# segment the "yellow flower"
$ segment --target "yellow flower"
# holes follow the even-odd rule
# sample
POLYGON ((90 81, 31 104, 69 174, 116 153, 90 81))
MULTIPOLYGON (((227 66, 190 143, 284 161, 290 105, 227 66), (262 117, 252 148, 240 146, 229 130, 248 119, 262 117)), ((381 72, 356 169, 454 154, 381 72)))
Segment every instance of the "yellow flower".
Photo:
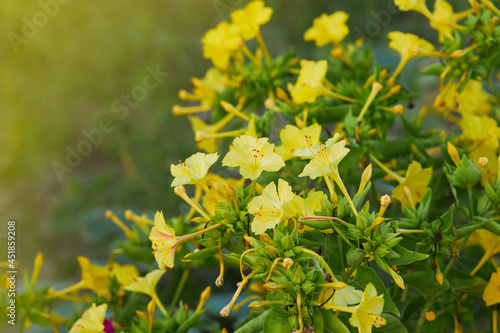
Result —
POLYGON ((150 272, 144 277, 138 277, 133 279, 135 280, 124 289, 130 291, 139 293, 143 293, 151 297, 155 302, 162 312, 166 315, 167 313, 160 300, 156 292, 156 286, 161 277, 164 275, 165 271, 166 270, 158 269, 150 272))
POLYGON ((208 153, 216 153, 218 149, 219 144, 223 137, 224 133, 218 133, 236 116, 233 114, 229 114, 214 124, 208 124, 200 118, 195 116, 189 116, 188 118, 192 125, 193 130, 195 133, 195 139, 197 142, 197 147, 203 150, 208 153))
POLYGON ((186 184, 196 184, 206 176, 211 165, 213 165, 217 160, 219 156, 216 153, 212 154, 196 153, 185 160, 185 162, 178 165, 171 165, 171 173, 175 178, 171 185, 173 187, 186 184))
POLYGON ((234 140, 233 143, 234 148, 227 153, 222 162, 222 166, 239 167, 240 174, 247 179, 255 180, 261 175, 262 171, 267 171, 276 172, 286 165, 280 155, 274 153, 274 144, 268 143, 268 138, 260 138, 258 139, 251 136, 243 135, 234 140))
POLYGON ((112 296, 109 290, 109 286, 110 282, 109 277, 110 273, 107 267, 103 267, 95 265, 91 265, 89 259, 82 256, 78 256, 77 259, 79 263, 81 270, 81 282, 83 282, 83 286, 80 288, 90 289, 97 295, 108 299, 112 296))
POLYGON ((404 178, 400 176, 395 177, 399 184, 393 191, 391 196, 402 203, 403 207, 407 206, 414 208, 417 203, 420 202, 427 191, 430 180, 433 172, 432 168, 422 169, 421 163, 414 161, 409 165, 404 178))
POLYGON ((437 103, 436 107, 456 111, 464 115, 466 114, 480 116, 484 116, 490 113, 492 109, 491 103, 493 98, 487 93, 486 93, 481 82, 473 79, 469 80, 460 93, 457 91, 459 87, 456 83, 451 85, 447 85, 446 89, 440 93, 436 99, 437 103))
POLYGON ((472 160, 479 169, 483 170, 479 163, 479 158, 486 157, 488 160, 488 162, 484 169, 486 172, 483 173, 483 177, 491 184, 493 184, 496 178, 498 173, 499 165, 498 157, 496 153, 496 149, 494 149, 485 145, 481 145, 476 148, 472 149, 474 150, 469 149, 468 153, 468 157, 472 160))
POLYGON ((232 23, 239 28, 243 39, 248 40, 254 38, 259 32, 260 26, 266 23, 270 20, 273 11, 270 7, 265 7, 264 1, 252 1, 243 9, 238 9, 232 12, 231 15, 232 23))
POLYGON ((383 309, 384 301, 383 295, 377 295, 377 290, 370 282, 366 287, 360 302, 357 306, 326 306, 332 309, 350 313, 352 314, 349 320, 352 326, 357 327, 359 333, 371 333, 373 326, 380 327, 386 324, 386 320, 380 316, 383 309))
POLYGON ((444 41, 442 37, 443 35, 448 38, 453 40, 453 36, 452 33, 453 29, 453 25, 456 21, 454 17, 453 7, 447 2, 443 0, 436 0, 434 3, 434 11, 432 17, 433 19, 430 20, 430 26, 439 32, 440 38, 440 42, 444 41))
POLYGON ((482 247, 485 253, 474 269, 470 274, 473 275, 487 262, 494 256, 500 252, 500 236, 497 235, 485 229, 478 229, 472 233, 467 242, 465 246, 478 246, 482 247))
POLYGON ((483 294, 483 299, 486 303, 487 306, 490 306, 496 304, 500 302, 500 268, 497 268, 497 272, 492 273, 489 282, 486 287, 483 294))
POLYGON ((211 59, 215 66, 220 69, 224 70, 228 68, 230 64, 230 59, 233 53, 238 50, 242 42, 240 35, 240 30, 237 26, 225 22, 221 22, 215 28, 208 31, 201 40, 203 44, 203 56, 206 58, 211 59))
POLYGON ((395 5, 402 11, 414 11, 419 12, 423 14, 430 14, 428 9, 425 3, 425 0, 394 0, 395 5))
POLYGON ((325 179, 329 188, 331 199, 334 195, 333 185, 328 177, 331 177, 339 187, 348 201, 354 214, 357 215, 357 211, 343 183, 338 170, 338 165, 350 150, 345 148, 346 140, 337 141, 340 135, 337 132, 334 137, 327 140, 325 144, 321 144, 316 146, 295 151, 293 154, 296 156, 303 157, 311 159, 302 172, 299 177, 309 176, 311 179, 315 179, 319 177, 325 177, 325 179))
POLYGON ((292 155, 311 159, 310 163, 305 167, 303 171, 299 176, 300 177, 308 176, 312 179, 316 179, 317 177, 328 176, 336 176, 340 178, 338 174, 338 165, 350 150, 345 148, 346 140, 337 141, 340 135, 336 134, 333 138, 328 139, 324 144, 322 143, 313 147, 306 148, 294 151, 292 155))
POLYGON ((473 147, 469 149, 474 150, 477 146, 483 145, 495 149, 499 147, 500 128, 497 125, 496 120, 487 116, 464 115, 459 124, 463 131, 462 139, 473 141, 473 147))
MULTIPOLYGON (((293 217, 299 214, 299 217, 312 216, 316 216, 315 212, 322 211, 322 199, 327 197, 324 193, 320 191, 316 192, 310 191, 306 199, 298 195, 293 194, 293 199, 283 204, 283 209, 284 213, 288 216, 293 217)), ((314 229, 308 226, 302 225, 302 227, 299 231, 312 230, 314 229)))
POLYGON ((342 11, 337 11, 330 15, 323 14, 318 18, 314 19, 313 26, 306 31, 304 35, 304 40, 309 41, 314 39, 316 46, 320 47, 329 43, 338 44, 349 34, 349 29, 346 22, 350 15, 342 11))
POLYGON ((153 254, 159 266, 159 268, 164 269, 167 267, 171 268, 174 264, 175 253, 175 249, 179 242, 175 235, 175 230, 171 228, 167 227, 162 212, 157 212, 154 219, 155 225, 151 230, 150 236, 149 238, 152 242, 152 246, 154 250, 153 254))
POLYGON ((286 125, 285 128, 280 131, 280 138, 283 146, 278 147, 276 152, 286 161, 294 157, 293 155, 294 151, 306 148, 315 146, 319 144, 319 139, 322 127, 318 124, 314 124, 310 126, 302 129, 292 125, 286 125))
POLYGON ((226 87, 226 82, 228 82, 228 77, 226 75, 216 68, 211 68, 207 70, 207 71, 203 79, 195 78, 190 78, 193 85, 192 94, 191 94, 184 90, 179 91, 179 97, 183 100, 197 101, 201 101, 201 106, 207 108, 211 108, 216 97, 216 92, 223 91, 226 87))
POLYGON ((252 231, 257 234, 261 234, 265 232, 265 230, 274 228, 283 219, 289 217, 283 213, 283 204, 293 199, 294 194, 290 185, 285 181, 279 178, 277 190, 275 183, 273 181, 267 186, 264 189, 261 196, 254 197, 248 204, 248 212, 254 216, 254 219, 251 225, 252 231))
POLYGON ((390 40, 389 47, 397 51, 401 56, 401 58, 397 68, 392 76, 394 77, 398 75, 410 59, 421 54, 421 53, 425 54, 425 51, 429 52, 433 52, 435 50, 434 46, 425 40, 420 38, 413 34, 408 33, 404 33, 397 31, 389 32, 388 36, 390 40))
POLYGON ((315 103, 316 98, 324 94, 325 90, 322 84, 326 74, 327 68, 327 60, 321 60, 317 62, 312 61, 302 60, 301 63, 301 69, 296 83, 293 87, 290 83, 288 89, 291 94, 293 102, 297 104, 307 103, 315 103))
POLYGON ((105 327, 103 323, 104 321, 107 309, 107 304, 102 304, 97 307, 94 302, 91 307, 84 312, 81 318, 76 321, 70 329, 69 333, 97 333, 104 332, 105 327))
POLYGON ((116 277, 116 279, 120 286, 125 286, 129 284, 133 281, 133 279, 139 276, 140 275, 138 270, 137 269, 134 265, 120 265, 116 263, 113 263, 110 275, 116 277))

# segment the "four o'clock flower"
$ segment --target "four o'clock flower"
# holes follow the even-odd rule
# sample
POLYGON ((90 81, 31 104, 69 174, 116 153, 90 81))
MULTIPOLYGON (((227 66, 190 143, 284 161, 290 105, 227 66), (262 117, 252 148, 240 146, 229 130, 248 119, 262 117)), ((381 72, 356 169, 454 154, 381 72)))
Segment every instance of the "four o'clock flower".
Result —
POLYGON ((284 216, 282 207, 285 202, 292 200, 294 195, 291 186, 285 181, 279 178, 277 190, 275 183, 271 182, 263 191, 261 196, 254 197, 248 204, 248 210, 250 214, 254 215, 254 219, 251 226, 253 232, 257 234, 262 234, 267 229, 273 228, 282 220, 284 216))
POLYGON ((270 19, 273 12, 272 8, 266 7, 264 1, 255 0, 257 1, 251 1, 244 9, 240 9, 234 10, 231 14, 232 23, 239 28, 241 36, 246 40, 249 40, 258 36, 259 32, 260 26, 268 22, 270 19))
POLYGON ((334 196, 333 184, 331 184, 330 178, 332 178, 342 191, 349 203, 355 215, 357 215, 357 211, 343 183, 338 170, 338 165, 350 150, 345 148, 346 140, 337 141, 340 135, 337 132, 334 137, 327 140, 326 143, 317 145, 318 146, 298 150, 293 153, 296 156, 312 159, 299 176, 300 177, 309 176, 311 179, 315 179, 319 177, 324 177, 330 191, 331 197, 334 196))
POLYGON ((105 331, 105 327, 104 322, 107 308, 107 304, 102 304, 97 307, 94 302, 91 307, 83 313, 82 317, 76 321, 70 329, 69 333, 100 333, 105 331))
POLYGON ((352 314, 349 320, 352 326, 357 327, 359 333, 371 333, 373 326, 380 327, 386 324, 386 320, 380 316, 383 309, 384 302, 383 295, 377 295, 377 290, 370 282, 366 287, 359 304, 354 306, 338 306, 325 304, 323 307, 338 311, 349 312, 352 314))
POLYGON ((330 15, 324 14, 313 20, 313 26, 306 31, 304 35, 304 40, 309 41, 314 39, 316 46, 320 47, 330 43, 337 44, 341 42, 349 33, 349 29, 346 22, 350 15, 342 11, 337 11, 330 15))
POLYGON ((274 144, 268 143, 268 138, 258 138, 246 135, 242 135, 234 140, 233 143, 234 148, 227 153, 222 162, 222 166, 239 167, 240 174, 247 179, 255 180, 261 175, 262 171, 269 171, 276 172, 285 166, 283 158, 274 152, 274 144))
POLYGON ((175 178, 171 185, 173 187, 181 185, 190 184, 198 184, 206 176, 211 165, 213 165, 217 160, 219 156, 216 153, 212 154, 196 153, 185 160, 185 162, 177 165, 171 165, 171 173, 175 178))
POLYGON ((166 270, 158 269, 150 272, 144 277, 140 277, 134 278, 133 282, 128 285, 125 289, 134 292, 143 293, 150 296, 163 313, 165 316, 167 313, 165 309, 156 292, 156 286, 158 282, 165 272, 166 270))
POLYGON ((301 63, 301 69, 296 84, 294 85, 289 84, 288 89, 291 93, 293 102, 297 104, 308 103, 314 103, 317 98, 318 97, 325 94, 325 88, 323 87, 323 83, 327 70, 327 60, 321 60, 317 62, 312 61, 302 60, 301 63))
POLYGON ((177 245, 186 240, 191 239, 203 233, 218 227, 222 224, 217 224, 191 234, 179 237, 176 237, 175 230, 166 225, 162 212, 157 212, 155 216, 155 226, 152 228, 149 239, 152 241, 153 253, 158 264, 161 269, 165 269, 167 267, 171 268, 174 264, 175 252, 177 245))
POLYGON ((290 159, 294 157, 293 154, 294 151, 318 145, 319 143, 319 139, 322 127, 318 124, 313 124, 313 125, 300 129, 298 127, 291 125, 286 125, 285 128, 280 131, 280 138, 283 145, 278 147, 276 151, 285 161, 290 159))

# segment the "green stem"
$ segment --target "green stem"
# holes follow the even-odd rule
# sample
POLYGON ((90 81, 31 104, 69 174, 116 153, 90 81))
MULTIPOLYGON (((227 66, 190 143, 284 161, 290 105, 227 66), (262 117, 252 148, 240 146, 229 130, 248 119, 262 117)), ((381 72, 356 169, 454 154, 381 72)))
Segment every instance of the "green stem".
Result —
POLYGON ((186 268, 183 272, 183 273, 177 285, 177 287, 169 307, 169 312, 172 312, 175 307, 175 306, 179 299, 186 282, 189 275, 190 269, 191 268, 186 268))
POLYGON ((434 297, 429 297, 426 301, 424 305, 421 313, 415 328, 415 333, 419 333, 421 331, 422 327, 425 322, 425 315, 428 311, 434 300, 434 297))
POLYGON ((474 217, 474 213, 473 196, 472 189, 469 185, 469 187, 467 187, 468 193, 469 202, 470 212, 470 218, 472 221, 473 215, 474 217))
POLYGON ((341 234, 337 234, 338 249, 339 253, 341 268, 341 275, 344 280, 345 273, 344 262, 344 256, 342 243, 342 239, 340 235, 341 234))

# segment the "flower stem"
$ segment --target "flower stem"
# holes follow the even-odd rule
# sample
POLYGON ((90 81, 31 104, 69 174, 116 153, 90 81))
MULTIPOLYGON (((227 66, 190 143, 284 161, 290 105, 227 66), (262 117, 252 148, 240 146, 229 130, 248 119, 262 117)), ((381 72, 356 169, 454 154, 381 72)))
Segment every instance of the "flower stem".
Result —
POLYGON ((186 282, 190 272, 190 268, 189 267, 185 269, 184 269, 183 273, 181 277, 178 282, 176 290, 169 306, 169 312, 171 312, 174 310, 175 306, 179 299, 186 282))
POLYGON ((422 309, 422 311, 416 325, 415 332, 415 333, 419 333, 421 331, 422 327, 425 322, 425 315, 427 311, 428 311, 434 300, 434 297, 429 297, 426 301, 422 309))
POLYGON ((341 271, 342 279, 344 279, 345 275, 344 260, 344 256, 342 243, 342 239, 339 233, 337 236, 338 248, 340 260, 341 267, 341 271))

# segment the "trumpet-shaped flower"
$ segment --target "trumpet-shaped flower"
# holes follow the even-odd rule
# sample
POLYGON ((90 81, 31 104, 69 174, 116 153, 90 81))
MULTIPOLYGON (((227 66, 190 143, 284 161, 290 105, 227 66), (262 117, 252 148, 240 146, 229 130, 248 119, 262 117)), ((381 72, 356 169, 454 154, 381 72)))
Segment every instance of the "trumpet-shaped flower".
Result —
POLYGON ((409 60, 418 55, 423 51, 432 52, 436 50, 433 45, 425 40, 420 38, 413 34, 408 33, 404 33, 397 31, 389 32, 388 36, 390 40, 389 47, 395 50, 400 54, 401 58, 399 63, 393 75, 393 77, 397 76, 401 71, 409 60))
POLYGON ((401 202, 403 206, 408 206, 414 208, 417 203, 420 202, 427 191, 430 180, 433 172, 432 168, 427 168, 423 169, 420 163, 416 161, 412 161, 407 170, 404 178, 399 176, 396 179, 400 184, 394 188, 391 197, 401 202))
POLYGON ((217 160, 219 156, 216 153, 212 154, 196 153, 185 160, 185 162, 177 165, 171 165, 171 173, 175 178, 171 185, 173 187, 186 184, 196 184, 206 176, 211 165, 213 165, 217 160))
POLYGON ((224 158, 222 162, 222 166, 239 167, 240 174, 247 179, 255 180, 261 175, 262 171, 268 171, 275 172, 281 169, 285 164, 281 156, 280 156, 274 152, 274 144, 268 143, 268 138, 259 138, 259 139, 246 135, 242 135, 234 140, 233 143, 234 149, 230 150, 224 158))
POLYGON ((269 21, 273 12, 271 8, 265 6, 264 1, 252 1, 243 9, 238 9, 232 12, 231 17, 232 23, 239 28, 241 35, 243 39, 248 40, 256 37, 259 32, 260 26, 261 26, 269 21))
POLYGON ((491 103, 493 98, 487 93, 486 93, 480 81, 471 79, 465 85, 460 93, 458 91, 458 84, 447 85, 445 89, 441 91, 439 95, 436 99, 437 103, 436 107, 456 111, 464 115, 468 115, 485 116, 491 112, 492 108, 491 103))
POLYGON ((500 236, 497 235, 485 229, 478 229, 471 234, 465 246, 478 246, 482 247, 485 253, 474 269, 471 274, 475 274, 482 266, 494 256, 500 252, 500 236))
POLYGON ((153 254, 160 268, 163 269, 166 267, 172 268, 174 264, 175 253, 175 249, 179 242, 175 235, 175 230, 171 228, 167 227, 162 212, 157 212, 154 220, 155 226, 151 230, 150 236, 149 238, 152 242, 152 246, 154 250, 153 254))
MULTIPOLYGON (((322 206, 321 201, 326 196, 323 192, 320 191, 316 192, 310 192, 306 198, 294 194, 293 199, 289 201, 284 204, 283 209, 286 215, 291 216, 296 216, 298 213, 300 217, 308 216, 312 216, 316 215, 315 212, 322 210, 322 206)), ((305 229, 308 230, 312 229, 312 228, 305 226, 305 229)))
POLYGON ((478 146, 483 145, 495 149, 499 147, 500 130, 495 119, 485 116, 464 115, 459 124, 463 131, 461 138, 472 142, 473 146, 472 150, 478 146))
POLYGON ((323 14, 318 18, 314 19, 313 26, 306 31, 304 35, 304 40, 308 41, 315 40, 316 46, 320 47, 329 43, 338 44, 349 34, 349 29, 346 22, 350 15, 342 11, 337 11, 330 15, 323 14))
POLYGON ((215 215, 215 208, 219 205, 219 201, 226 200, 227 193, 224 188, 224 184, 235 190, 239 185, 243 186, 245 181, 244 177, 240 179, 230 178, 224 178, 218 175, 214 174, 209 174, 206 178, 206 182, 209 189, 209 193, 203 197, 202 205, 205 210, 211 215, 215 215))
POLYGON ((240 29, 235 25, 225 22, 221 22, 215 28, 208 31, 201 40, 203 44, 203 56, 206 58, 211 59, 215 66, 220 69, 224 70, 228 68, 230 64, 230 59, 233 53, 240 48, 242 41, 240 35, 240 29))
POLYGON ((290 159, 294 157, 293 155, 294 151, 306 148, 315 146, 319 144, 319 139, 321 131, 321 126, 317 124, 313 124, 313 125, 300 129, 298 127, 291 125, 286 125, 285 128, 280 131, 280 138, 283 145, 277 148, 277 153, 282 156, 285 161, 290 159))
POLYGON ((296 83, 293 87, 290 83, 288 88, 291 94, 293 102, 297 104, 307 103, 315 103, 316 98, 324 94, 325 90, 322 84, 326 74, 327 68, 327 60, 321 60, 317 62, 312 61, 302 60, 301 63, 301 69, 296 83))
POLYGON ((248 210, 250 214, 254 215, 254 219, 251 225, 252 231, 257 234, 261 234, 265 232, 265 230, 273 228, 284 218, 290 217, 283 213, 283 204, 293 199, 294 194, 290 185, 285 181, 279 178, 278 189, 273 181, 267 186, 264 189, 261 196, 254 197, 248 204, 248 210))
POLYGON ((500 303, 500 268, 497 268, 497 272, 492 273, 492 274, 483 294, 483 299, 486 303, 487 307, 495 304, 500 303))
POLYGON ((179 97, 184 100, 199 101, 201 102, 201 106, 205 108, 211 108, 216 97, 216 93, 224 90, 228 81, 228 76, 216 68, 211 68, 207 70, 207 71, 203 79, 195 78, 190 78, 193 85, 192 94, 191 94, 184 90, 179 91, 179 97))
POLYGON ((345 148, 346 140, 337 141, 340 135, 336 134, 333 138, 328 139, 326 143, 315 146, 294 151, 292 155, 311 159, 310 163, 305 167, 303 171, 299 176, 300 177, 308 176, 312 179, 316 179, 317 177, 328 176, 338 176, 338 165, 350 150, 345 148))
POLYGON ((166 311, 161 302, 156 292, 156 286, 161 277, 164 275, 165 271, 166 270, 158 269, 150 272, 144 277, 140 277, 134 278, 134 281, 128 285, 125 289, 126 290, 139 293, 143 293, 151 297, 155 302, 162 312, 166 315, 166 311))
POLYGON ((104 332, 105 327, 104 322, 107 309, 107 304, 102 304, 97 307, 94 302, 91 307, 84 312, 81 318, 76 321, 70 329, 69 333, 99 333, 104 332))
POLYGON ((82 286, 80 287, 86 289, 90 289, 97 295, 108 299, 112 296, 109 290, 110 276, 110 272, 108 268, 95 265, 91 265, 90 261, 87 257, 79 256, 77 259, 79 263, 81 270, 81 280, 82 286))
POLYGON ((383 295, 377 295, 377 290, 370 282, 366 287, 359 304, 354 306, 325 306, 332 309, 350 313, 352 314, 349 320, 352 326, 357 327, 359 333, 371 333, 373 326, 380 327, 386 324, 386 320, 380 316, 383 309, 384 301, 383 295))
POLYGON ((428 13, 430 14, 428 9, 425 3, 425 0, 394 0, 395 5, 402 11, 415 11, 419 12, 423 14, 428 13))
POLYGON ((431 27, 439 32, 441 43, 443 40, 443 35, 450 39, 454 39, 452 34, 453 30, 453 25, 456 21, 452 6, 444 0, 436 0, 434 3, 434 10, 430 24, 431 27))

